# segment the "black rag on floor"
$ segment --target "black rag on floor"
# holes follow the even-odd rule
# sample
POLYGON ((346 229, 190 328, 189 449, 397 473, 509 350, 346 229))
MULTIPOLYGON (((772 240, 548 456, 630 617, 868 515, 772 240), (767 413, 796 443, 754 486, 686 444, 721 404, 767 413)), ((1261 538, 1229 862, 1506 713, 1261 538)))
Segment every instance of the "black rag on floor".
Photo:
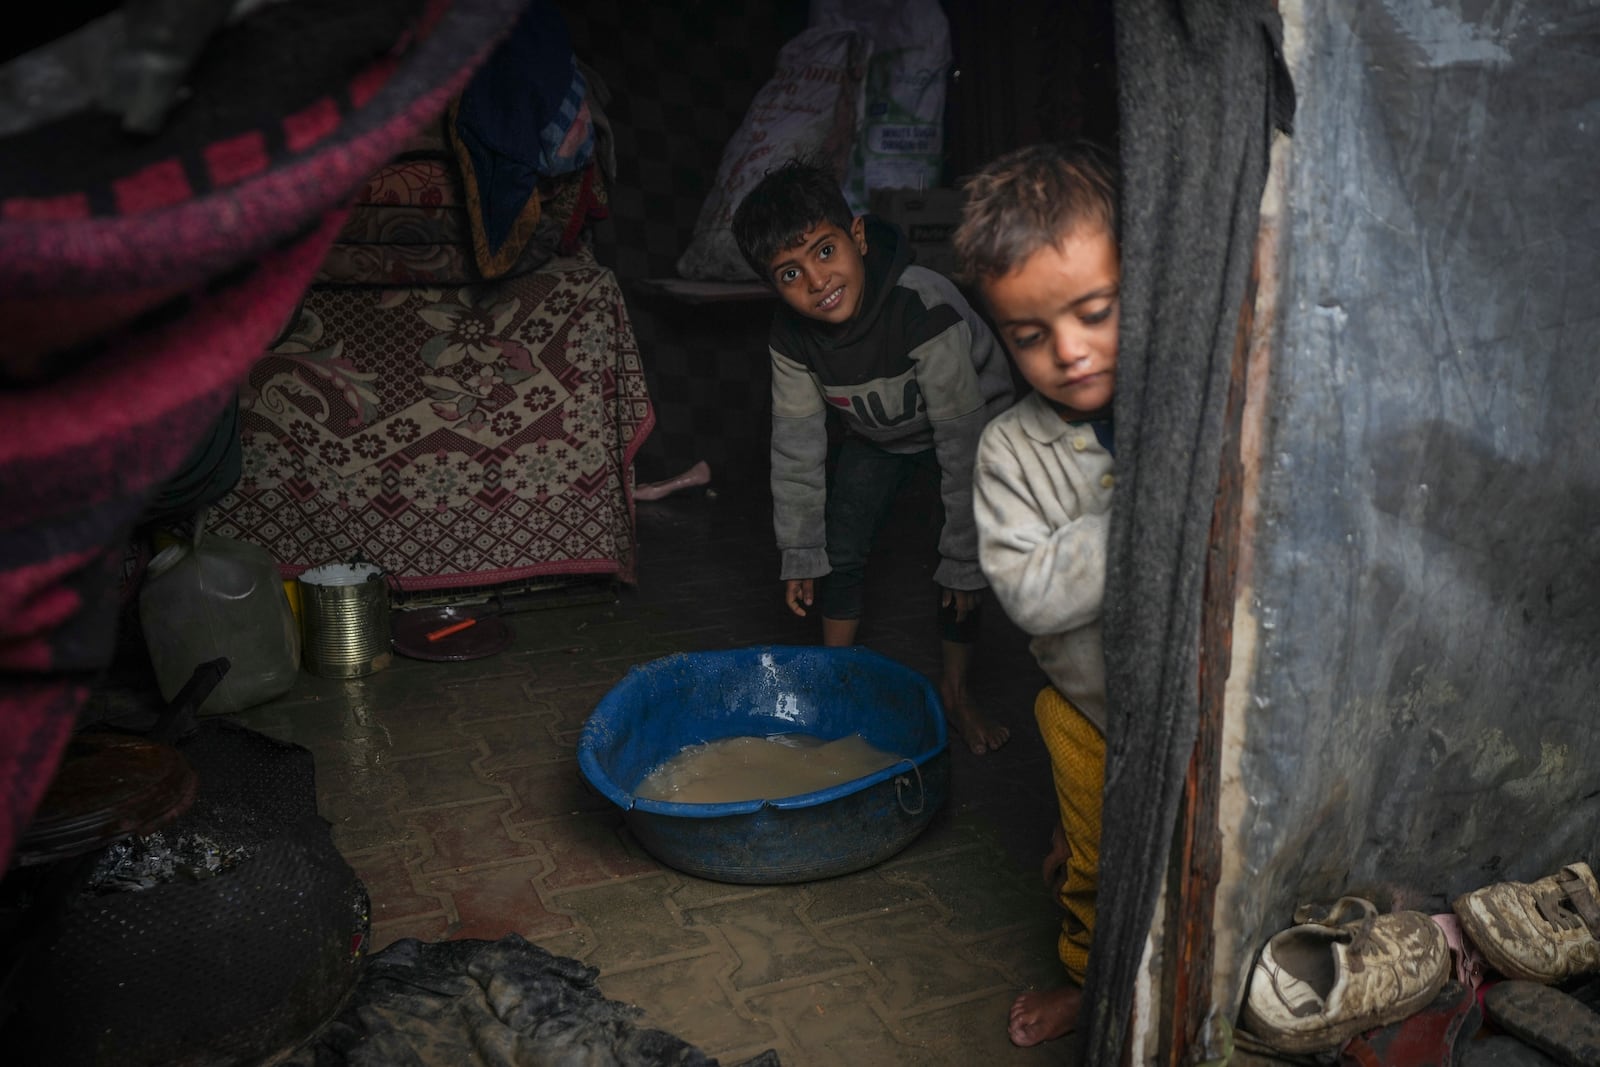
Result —
POLYGON ((1294 94, 1281 53, 1281 21, 1268 0, 1115 0, 1123 207, 1120 345, 1115 413, 1119 450, 1109 544, 1103 625, 1109 714, 1098 912, 1081 1035, 1087 1064, 1119 1063, 1143 949, 1163 880, 1199 714, 1198 651, 1203 587, 1232 354, 1250 274, 1273 130, 1289 130, 1294 94))
MULTIPOLYGON (((639 1009, 607 998, 594 986, 599 971, 572 959, 554 955, 512 933, 496 941, 464 940, 432 943, 402 939, 370 957, 350 1001, 316 1038, 283 1062, 283 1067, 457 1067, 462 1064, 482 1064, 488 1067, 542 1067, 549 1064, 583 1064, 592 1067, 717 1067, 718 1062, 672 1034, 638 1025, 639 1009)), ((770 1050, 736 1067, 779 1067, 778 1055, 770 1050)))

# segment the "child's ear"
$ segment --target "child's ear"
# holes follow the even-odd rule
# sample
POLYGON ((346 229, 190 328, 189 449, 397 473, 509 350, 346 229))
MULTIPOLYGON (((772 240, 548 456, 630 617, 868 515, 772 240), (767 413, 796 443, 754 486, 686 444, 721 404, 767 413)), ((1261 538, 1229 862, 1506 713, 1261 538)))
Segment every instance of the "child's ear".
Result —
POLYGON ((865 256, 869 250, 865 234, 865 218, 857 215, 853 220, 851 225, 850 234, 860 253, 865 256))

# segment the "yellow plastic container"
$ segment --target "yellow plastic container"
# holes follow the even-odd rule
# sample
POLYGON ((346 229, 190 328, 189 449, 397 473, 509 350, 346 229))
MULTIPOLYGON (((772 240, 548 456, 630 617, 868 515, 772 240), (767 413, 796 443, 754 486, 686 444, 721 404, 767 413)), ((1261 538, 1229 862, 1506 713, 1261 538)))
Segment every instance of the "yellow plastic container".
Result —
POLYGON ((303 604, 298 579, 291 578, 283 580, 283 588, 297 627, 303 627, 303 604))

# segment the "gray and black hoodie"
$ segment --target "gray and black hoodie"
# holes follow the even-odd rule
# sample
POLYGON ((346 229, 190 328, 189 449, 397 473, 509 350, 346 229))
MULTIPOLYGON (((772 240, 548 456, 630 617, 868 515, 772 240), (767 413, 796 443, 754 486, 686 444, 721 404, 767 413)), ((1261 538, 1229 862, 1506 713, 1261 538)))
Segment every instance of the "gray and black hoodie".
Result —
POLYGON ((942 587, 963 590, 983 588, 972 502, 972 476, 978 440, 989 419, 1012 405, 1011 375, 1001 346, 952 281, 936 272, 910 264, 910 252, 896 227, 871 216, 867 218, 866 286, 860 311, 852 321, 837 327, 804 316, 785 305, 778 310, 770 334, 773 411, 771 473, 776 539, 782 554, 782 579, 816 578, 830 572, 825 541, 826 411, 837 411, 847 430, 888 451, 903 454, 934 448, 941 470, 945 522, 938 545, 942 559, 933 578, 942 587))

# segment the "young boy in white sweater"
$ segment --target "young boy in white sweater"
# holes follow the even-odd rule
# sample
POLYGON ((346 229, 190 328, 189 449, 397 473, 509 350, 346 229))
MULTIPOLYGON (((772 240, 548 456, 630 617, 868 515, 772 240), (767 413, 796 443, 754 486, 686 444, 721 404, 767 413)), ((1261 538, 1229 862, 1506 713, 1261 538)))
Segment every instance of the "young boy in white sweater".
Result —
POLYGON ((1066 912, 1057 948, 1072 984, 1019 996, 1011 1007, 1008 1029, 1013 1043, 1026 1046, 1064 1035, 1076 1026, 1094 923, 1104 766, 1105 680, 1100 624, 1114 455, 1112 400, 1116 377, 1120 267, 1114 168, 1105 153, 1091 146, 1046 144, 1019 149, 987 166, 967 184, 968 200, 954 242, 964 270, 982 294, 1004 345, 1033 392, 988 424, 981 437, 974 477, 974 500, 981 567, 1004 611, 1033 639, 1030 647, 1051 683, 1036 699, 1035 714, 1050 756, 1061 818, 1045 872, 1066 912))

